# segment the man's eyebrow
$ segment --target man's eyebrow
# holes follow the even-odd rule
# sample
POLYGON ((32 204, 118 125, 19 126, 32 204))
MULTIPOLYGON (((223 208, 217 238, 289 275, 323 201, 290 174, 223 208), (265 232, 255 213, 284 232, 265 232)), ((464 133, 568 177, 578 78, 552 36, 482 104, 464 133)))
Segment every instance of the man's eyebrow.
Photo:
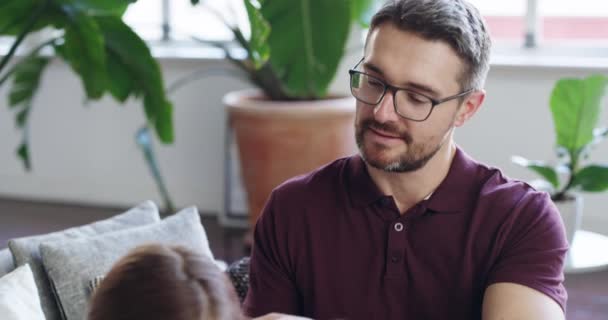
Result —
MULTIPOLYGON (((414 89, 416 90, 434 97, 438 97, 439 95, 438 91, 429 86, 423 84, 412 82, 404 82, 406 83, 400 84, 400 88, 414 89)), ((368 69, 380 75, 380 76, 384 76, 382 69, 370 62, 363 62, 364 68, 368 69)))
POLYGON ((364 68, 368 69, 377 73, 381 75, 383 75, 383 71, 381 69, 370 62, 364 62, 363 64, 364 68))

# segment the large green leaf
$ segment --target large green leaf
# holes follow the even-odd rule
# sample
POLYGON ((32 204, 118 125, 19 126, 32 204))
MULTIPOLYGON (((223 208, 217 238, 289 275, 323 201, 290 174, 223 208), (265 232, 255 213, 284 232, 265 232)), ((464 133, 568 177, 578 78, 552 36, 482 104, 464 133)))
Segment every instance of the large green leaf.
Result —
POLYGON ((519 156, 512 156, 512 162, 516 164, 530 169, 540 175, 548 181, 556 190, 559 186, 559 180, 557 172, 553 167, 541 161, 535 161, 529 160, 519 156))
POLYGON ((559 80, 553 90, 550 102, 554 121, 557 140, 557 144, 564 147, 569 151, 571 155, 577 155, 579 151, 593 140, 593 131, 597 124, 600 111, 600 103, 603 96, 608 79, 600 74, 583 79, 565 79, 559 80))
POLYGON ((375 13, 376 5, 380 2, 375 0, 350 0, 351 6, 352 20, 357 22, 364 27, 369 27, 369 25, 374 11, 375 13))
POLYGON ((573 187, 580 186, 584 191, 593 192, 599 192, 603 191, 608 190, 608 166, 602 165, 590 165, 583 168, 575 174, 573 183, 573 187))
POLYGON ((15 35, 21 30, 26 22, 29 15, 40 3, 40 1, 34 0, 4 0, 0 2, 0 34, 5 35, 15 35))
POLYGON ((91 15, 106 15, 110 14, 120 16, 122 16, 130 4, 135 2, 138 0, 61 0, 61 1, 73 6, 79 10, 85 11, 91 15))
POLYGON ((261 13, 258 5, 251 0, 244 0, 251 27, 251 34, 247 48, 250 57, 253 62, 255 69, 260 69, 268 60, 270 56, 270 48, 267 41, 270 33, 270 26, 261 13))
POLYGON ((29 56, 19 63, 13 74, 13 83, 9 93, 9 107, 13 108, 24 107, 30 108, 32 98, 38 88, 41 74, 48 62, 48 58, 46 58, 35 56, 29 56))
POLYGON ((93 99, 97 99, 101 97, 106 90, 107 85, 106 70, 106 58, 104 42, 104 37, 95 19, 82 12, 72 10, 72 8, 65 7, 64 12, 69 21, 65 29, 65 43, 57 48, 59 53, 75 72, 79 74, 82 81, 88 98, 93 99))
POLYGON ((329 85, 334 77, 339 63, 343 55, 351 24, 351 7, 349 1, 309 0, 275 1, 269 0, 262 3, 261 8, 262 14, 271 26, 271 31, 268 41, 270 48, 271 55, 269 60, 272 66, 284 83, 288 94, 295 98, 316 98, 325 96, 329 85))
POLYGON ((114 16, 101 16, 96 18, 105 38, 105 49, 108 53, 108 57, 114 61, 108 63, 108 77, 115 87, 110 87, 112 94, 120 100, 124 100, 129 95, 125 93, 129 91, 138 96, 143 96, 144 110, 149 123, 153 125, 160 140, 165 143, 171 143, 173 139, 172 104, 167 99, 160 68, 156 61, 152 56, 145 42, 119 18, 114 16), (111 72, 118 68, 122 68, 122 72, 111 72))
POLYGON ((17 127, 23 130, 23 139, 17 150, 17 154, 27 171, 31 169, 31 165, 29 147, 28 124, 29 115, 31 111, 32 103, 33 98, 39 86, 42 73, 50 59, 36 56, 37 52, 25 57, 15 68, 13 74, 13 81, 9 93, 9 106, 17 111, 15 120, 17 127))
POLYGON ((125 64, 121 57, 115 52, 109 49, 107 53, 108 81, 108 88, 113 96, 120 102, 125 102, 132 93, 137 93, 133 80, 129 71, 129 66, 125 64))
POLYGON ((16 153, 19 158, 23 163, 26 170, 30 171, 32 167, 31 162, 29 147, 29 143, 25 142, 22 142, 18 147, 16 153))
POLYGON ((36 31, 52 24, 55 24, 60 17, 51 0, 0 0, 0 35, 17 35, 22 32, 35 16, 35 21, 28 32, 36 31), (39 15, 37 13, 38 10, 43 10, 43 14, 39 15))

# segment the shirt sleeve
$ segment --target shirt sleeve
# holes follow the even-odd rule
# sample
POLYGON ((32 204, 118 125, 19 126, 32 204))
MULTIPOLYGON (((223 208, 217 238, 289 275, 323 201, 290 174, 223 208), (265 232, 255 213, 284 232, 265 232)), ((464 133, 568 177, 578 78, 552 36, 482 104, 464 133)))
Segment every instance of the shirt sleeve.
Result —
POLYGON ((277 312, 296 315, 299 311, 297 290, 293 280, 291 269, 293 270, 289 258, 287 232, 284 221, 280 221, 281 214, 278 209, 279 206, 275 190, 271 195, 254 229, 254 241, 250 263, 249 289, 243 306, 246 314, 251 317, 261 316, 273 312, 277 312))
POLYGON ((487 286, 501 282, 506 282, 520 284, 536 290, 555 300, 565 312, 567 294, 563 284, 564 279, 563 268, 568 245, 563 224, 559 212, 546 193, 530 192, 523 197, 515 207, 502 227, 498 234, 497 241, 504 241, 500 254, 489 275, 487 286))

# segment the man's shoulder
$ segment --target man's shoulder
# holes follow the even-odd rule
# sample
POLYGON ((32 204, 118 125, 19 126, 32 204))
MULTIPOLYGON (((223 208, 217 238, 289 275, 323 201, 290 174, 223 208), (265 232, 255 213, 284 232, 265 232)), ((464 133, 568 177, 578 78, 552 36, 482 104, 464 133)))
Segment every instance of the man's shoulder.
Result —
POLYGON ((294 226, 299 225, 306 219, 315 219, 320 216, 322 212, 326 212, 326 208, 331 208, 340 199, 344 199, 338 195, 345 190, 341 187, 344 185, 343 179, 349 166, 349 162, 352 157, 348 157, 338 159, 308 173, 294 177, 281 184, 273 190, 266 204, 263 216, 273 216, 273 219, 280 219, 282 224, 294 226))
POLYGON ((477 163, 480 180, 479 201, 490 205, 499 210, 503 210, 510 213, 524 209, 534 207, 534 210, 540 210, 546 208, 552 209, 553 205, 550 197, 546 192, 537 190, 525 181, 520 180, 509 177, 503 173, 500 169, 480 163, 477 163))

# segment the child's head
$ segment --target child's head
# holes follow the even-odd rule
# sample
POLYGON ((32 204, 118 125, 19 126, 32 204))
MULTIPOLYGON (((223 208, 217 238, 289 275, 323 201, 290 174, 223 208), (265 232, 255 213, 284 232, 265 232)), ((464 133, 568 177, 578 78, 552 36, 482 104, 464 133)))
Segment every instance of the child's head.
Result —
POLYGON ((162 319, 183 320, 234 319, 243 319, 239 304, 232 286, 228 279, 208 256, 196 254, 181 247, 172 247, 160 245, 148 245, 136 249, 119 261, 110 271, 91 298, 88 320, 135 320, 144 319, 149 320, 162 319))

